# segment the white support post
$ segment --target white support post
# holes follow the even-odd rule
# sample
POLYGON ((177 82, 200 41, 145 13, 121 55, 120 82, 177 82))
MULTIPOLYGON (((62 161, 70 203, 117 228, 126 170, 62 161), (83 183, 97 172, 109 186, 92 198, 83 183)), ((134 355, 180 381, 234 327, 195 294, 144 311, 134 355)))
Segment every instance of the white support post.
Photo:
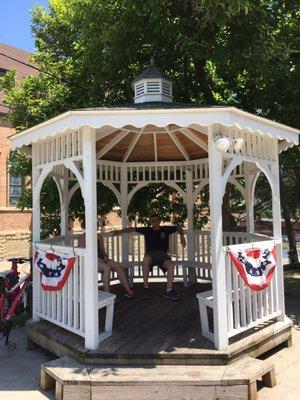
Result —
MULTIPOLYGON (((273 224, 273 236, 275 240, 277 239, 282 240, 281 214, 280 193, 279 163, 278 152, 278 141, 276 144, 276 156, 275 154, 276 161, 272 164, 270 169, 272 174, 274 187, 272 187, 272 202, 273 224)), ((276 244, 277 258, 277 276, 278 304, 282 314, 278 318, 279 320, 283 320, 285 316, 285 309, 284 286, 283 261, 282 256, 282 244, 276 244)))
MULTIPOLYGON (((36 145, 33 145, 32 150, 32 194, 33 200, 32 223, 32 238, 33 244, 32 255, 34 258, 35 247, 34 249, 34 244, 40 241, 40 233, 41 229, 40 216, 40 191, 38 186, 37 188, 37 184, 40 174, 39 169, 35 166, 36 152, 36 145)), ((37 314, 39 310, 39 302, 40 280, 40 275, 39 271, 34 267, 32 272, 33 276, 32 284, 33 290, 33 300, 32 319, 36 322, 39 318, 37 314)))
POLYGON ((228 346, 227 312, 226 285, 225 256, 223 249, 223 245, 222 238, 223 234, 222 229, 222 215, 223 187, 224 185, 222 175, 222 154, 214 147, 213 127, 209 125, 208 132, 209 178, 210 202, 211 236, 211 254, 212 266, 213 300, 214 330, 214 340, 215 348, 219 350, 225 350, 228 346))
MULTIPOLYGON (((120 205, 121 209, 121 213, 122 229, 126 228, 128 225, 128 218, 127 214, 128 208, 128 186, 127 171, 127 167, 124 163, 121 167, 121 185, 120 189, 121 197, 121 203, 120 205)), ((129 247, 129 243, 128 236, 129 235, 126 234, 122 235, 122 263, 126 264, 127 262, 128 264, 129 247)))
POLYGON ((68 182, 69 184, 68 177, 68 172, 67 168, 63 165, 63 177, 61 180, 62 197, 61 200, 61 235, 64 236, 68 234, 68 182))
POLYGON ((254 196, 255 186, 258 175, 257 169, 254 165, 253 168, 249 162, 245 162, 245 190, 246 196, 245 194, 246 212, 246 226, 247 232, 248 234, 253 233, 254 233, 255 229, 254 220, 254 196))
MULTIPOLYGON (((193 197, 193 182, 192 171, 189 169, 192 167, 187 167, 186 174, 186 200, 187 214, 188 230, 187 234, 188 244, 188 260, 194 262, 195 260, 194 232, 193 211, 194 202, 193 197)), ((196 278, 196 273, 195 269, 189 269, 189 283, 195 283, 197 279, 196 278)))
POLYGON ((85 204, 85 219, 86 241, 84 269, 85 313, 85 349, 94 350, 98 348, 99 341, 98 318, 98 268, 97 245, 97 202, 96 179, 96 158, 95 135, 95 130, 89 127, 84 127, 82 132, 83 142, 83 163, 84 185, 84 191, 83 196, 85 204))
POLYGON ((53 178, 56 183, 59 192, 60 206, 60 210, 61 220, 60 224, 61 236, 65 236, 68 232, 68 181, 67 170, 66 168, 63 164, 60 169, 61 169, 62 173, 57 176, 54 174, 53 178))

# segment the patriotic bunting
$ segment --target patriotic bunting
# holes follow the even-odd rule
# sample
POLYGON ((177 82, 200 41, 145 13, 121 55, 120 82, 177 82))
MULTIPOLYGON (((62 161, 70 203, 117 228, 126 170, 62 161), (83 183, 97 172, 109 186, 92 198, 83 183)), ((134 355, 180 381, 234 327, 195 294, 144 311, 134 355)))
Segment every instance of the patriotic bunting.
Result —
POLYGON ((243 249, 235 251, 231 250, 229 253, 232 260, 239 273, 246 285, 248 285, 251 289, 255 291, 259 291, 264 289, 268 287, 272 278, 276 265, 276 248, 273 246, 269 248, 261 248, 243 249))
POLYGON ((34 265, 41 273, 41 285, 44 290, 50 291, 54 291, 61 290, 67 280, 72 268, 74 265, 76 257, 61 253, 56 252, 56 253, 39 250, 35 252, 34 265))

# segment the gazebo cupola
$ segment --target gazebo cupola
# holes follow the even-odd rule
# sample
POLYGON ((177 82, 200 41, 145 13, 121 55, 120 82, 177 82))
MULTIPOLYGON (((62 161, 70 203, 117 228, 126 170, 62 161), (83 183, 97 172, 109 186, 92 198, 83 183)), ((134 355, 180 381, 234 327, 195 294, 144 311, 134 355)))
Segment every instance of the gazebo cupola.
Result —
POLYGON ((155 66, 153 56, 150 61, 150 66, 141 74, 134 80, 132 84, 134 91, 134 103, 157 102, 173 102, 172 81, 155 66))

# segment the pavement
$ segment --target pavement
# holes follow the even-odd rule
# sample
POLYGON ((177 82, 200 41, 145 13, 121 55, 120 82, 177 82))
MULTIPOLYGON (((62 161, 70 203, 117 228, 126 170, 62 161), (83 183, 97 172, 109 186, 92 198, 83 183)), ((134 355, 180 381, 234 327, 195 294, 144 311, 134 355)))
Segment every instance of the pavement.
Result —
POLYGON ((258 385, 258 396, 257 400, 300 400, 300 273, 295 274, 291 272, 285 274, 285 293, 286 313, 289 318, 293 321, 294 325, 292 332, 292 345, 289 349, 281 345, 260 357, 274 363, 277 383, 275 387, 269 388, 258 385))
MULTIPOLYGON (((3 341, 0 341, 0 400, 55 400, 54 391, 43 392, 39 387, 40 364, 58 357, 41 348, 37 348, 34 350, 27 350, 26 335, 24 326, 16 329, 12 333, 11 338, 16 344, 16 350, 13 351, 5 349, 3 341)), ((294 321, 293 334, 293 346, 289 348, 280 345, 260 358, 271 360, 275 366, 277 385, 271 389, 258 384, 258 400, 300 400, 300 358, 300 273, 288 272, 285 276, 286 310, 287 315, 294 321)))

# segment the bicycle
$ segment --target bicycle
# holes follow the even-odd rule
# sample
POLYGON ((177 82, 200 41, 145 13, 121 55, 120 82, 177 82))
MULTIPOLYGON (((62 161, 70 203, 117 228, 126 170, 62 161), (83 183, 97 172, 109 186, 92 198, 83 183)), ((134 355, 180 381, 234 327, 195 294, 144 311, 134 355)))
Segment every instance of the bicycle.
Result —
POLYGON ((12 258, 7 261, 11 261, 11 268, 12 269, 0 272, 0 333, 1 335, 0 339, 5 339, 5 345, 8 349, 13 350, 16 348, 16 344, 12 341, 9 340, 10 333, 13 327, 13 317, 22 314, 25 310, 29 318, 31 317, 32 309, 32 258, 12 258), (20 278, 20 273, 18 270, 18 264, 23 264, 30 261, 30 272, 20 278))

